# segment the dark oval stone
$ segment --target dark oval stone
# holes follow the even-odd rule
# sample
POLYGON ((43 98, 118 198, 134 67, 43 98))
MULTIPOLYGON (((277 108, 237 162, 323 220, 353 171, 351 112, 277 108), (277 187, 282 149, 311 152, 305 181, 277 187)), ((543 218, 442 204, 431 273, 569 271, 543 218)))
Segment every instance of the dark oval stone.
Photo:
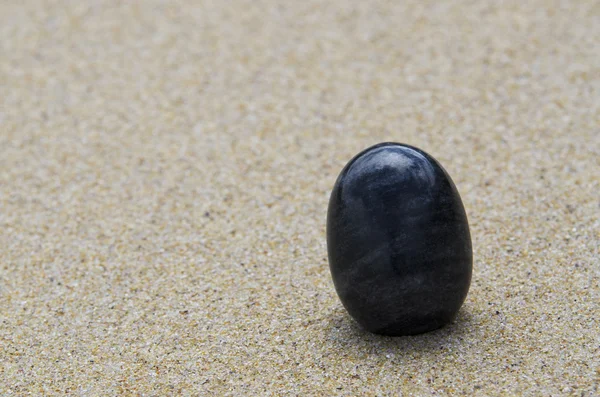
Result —
POLYGON ((369 148, 355 156, 343 169, 336 182, 330 197, 327 224, 327 243, 330 268, 337 293, 351 316, 364 328, 374 333, 397 336, 422 333, 439 328, 454 318, 465 299, 470 285, 472 269, 472 249, 467 217, 459 194, 449 175, 435 159, 420 149, 398 143, 382 143, 369 148))

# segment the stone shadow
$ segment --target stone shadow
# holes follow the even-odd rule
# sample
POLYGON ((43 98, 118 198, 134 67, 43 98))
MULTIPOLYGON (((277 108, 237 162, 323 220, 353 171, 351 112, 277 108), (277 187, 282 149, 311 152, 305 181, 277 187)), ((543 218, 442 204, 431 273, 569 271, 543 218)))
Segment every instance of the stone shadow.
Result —
POLYGON ((468 306, 463 306, 454 320, 449 324, 437 330, 417 335, 392 337, 373 334, 361 328, 340 305, 331 309, 328 324, 324 330, 327 343, 334 349, 353 349, 355 354, 383 354, 392 352, 396 354, 425 353, 442 353, 450 349, 468 349, 473 343, 475 323, 474 318, 468 306))

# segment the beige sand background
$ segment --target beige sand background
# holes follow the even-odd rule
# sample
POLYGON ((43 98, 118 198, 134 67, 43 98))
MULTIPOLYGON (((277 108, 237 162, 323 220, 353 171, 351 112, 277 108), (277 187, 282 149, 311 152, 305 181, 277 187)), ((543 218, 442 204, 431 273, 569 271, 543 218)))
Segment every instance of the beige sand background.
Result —
POLYGON ((600 3, 596 1, 346 1, 27 1, 2 1, 0 13, 0 395, 283 395, 493 395, 600 396, 600 3), (390 338, 363 333, 348 317, 335 294, 326 259, 325 220, 329 192, 340 169, 357 152, 382 140, 416 144, 436 157, 451 174, 463 198, 471 224, 475 258, 472 288, 456 322, 436 332, 414 337, 390 338))

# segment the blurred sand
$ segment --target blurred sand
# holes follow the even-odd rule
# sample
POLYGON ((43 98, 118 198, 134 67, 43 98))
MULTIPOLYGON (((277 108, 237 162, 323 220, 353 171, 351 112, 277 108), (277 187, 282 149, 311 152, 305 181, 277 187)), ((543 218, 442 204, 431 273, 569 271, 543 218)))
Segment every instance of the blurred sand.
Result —
POLYGON ((0 3, 0 395, 8 395, 212 395, 553 395, 596 396, 600 394, 600 7, 599 1, 262 1, 51 1, 0 3), (334 291, 326 261, 325 218, 329 192, 342 166, 357 152, 379 141, 403 141, 428 151, 446 167, 461 193, 471 224, 475 258, 472 288, 456 323, 439 331, 415 337, 389 338, 363 333, 345 313, 334 291))

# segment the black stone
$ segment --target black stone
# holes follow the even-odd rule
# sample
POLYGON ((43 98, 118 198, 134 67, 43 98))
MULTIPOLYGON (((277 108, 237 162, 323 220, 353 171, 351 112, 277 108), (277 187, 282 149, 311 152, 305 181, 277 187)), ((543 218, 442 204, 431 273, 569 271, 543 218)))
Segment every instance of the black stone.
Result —
POLYGON ((375 333, 394 336, 416 334, 434 330, 451 321, 455 316, 466 298, 470 285, 472 269, 472 249, 467 217, 459 194, 449 175, 434 158, 417 148, 397 143, 383 143, 369 148, 355 156, 343 169, 336 182, 330 197, 327 224, 327 244, 331 274, 339 297, 351 316, 365 329, 375 333))

